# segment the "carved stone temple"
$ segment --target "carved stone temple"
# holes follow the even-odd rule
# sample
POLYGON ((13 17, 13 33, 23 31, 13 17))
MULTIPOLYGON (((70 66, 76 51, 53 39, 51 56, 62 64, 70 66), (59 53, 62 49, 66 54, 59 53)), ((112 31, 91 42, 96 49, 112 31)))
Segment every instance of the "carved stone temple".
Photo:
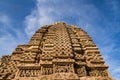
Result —
POLYGON ((57 22, 57 23, 49 25, 42 26, 39 30, 37 30, 30 40, 28 44, 20 45, 17 46, 10 56, 8 55, 4 55, 0 60, 0 80, 113 80, 110 75, 108 71, 108 67, 105 63, 100 53, 100 52, 91 38, 87 33, 80 28, 79 28, 75 26, 71 25, 61 22, 57 22))

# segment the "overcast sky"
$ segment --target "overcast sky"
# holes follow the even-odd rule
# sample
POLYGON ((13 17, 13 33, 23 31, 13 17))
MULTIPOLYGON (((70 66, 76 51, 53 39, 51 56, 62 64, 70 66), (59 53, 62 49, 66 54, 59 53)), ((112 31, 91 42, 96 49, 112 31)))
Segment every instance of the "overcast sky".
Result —
POLYGON ((3 55, 7 54, 11 54, 15 47, 20 44, 24 44, 28 43, 30 38, 36 30, 40 28, 40 26, 47 24, 52 24, 55 22, 60 21, 65 22, 68 24, 72 24, 82 28, 84 30, 90 35, 99 49, 105 61, 109 66, 109 71, 113 78, 117 79, 115 80, 120 80, 120 31, 120 0, 0 0, 0 57, 3 55))

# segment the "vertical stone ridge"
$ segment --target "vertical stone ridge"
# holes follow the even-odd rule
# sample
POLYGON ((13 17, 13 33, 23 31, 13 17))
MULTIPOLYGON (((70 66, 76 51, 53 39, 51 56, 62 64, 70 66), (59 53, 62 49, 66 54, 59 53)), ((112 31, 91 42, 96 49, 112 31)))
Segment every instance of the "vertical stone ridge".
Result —
POLYGON ((55 25, 56 31, 55 32, 56 38, 55 43, 55 47, 56 53, 58 56, 58 57, 62 56, 60 57, 70 57, 71 54, 72 56, 72 50, 71 43, 69 37, 69 33, 68 35, 66 24, 61 23, 57 23, 59 24, 55 25))
POLYGON ((73 26, 72 29, 76 34, 78 38, 80 41, 79 41, 82 46, 83 50, 84 50, 84 54, 83 55, 85 59, 87 74, 87 75, 96 78, 94 79, 98 79, 102 80, 108 78, 106 79, 111 80, 110 76, 107 70, 108 68, 108 66, 104 64, 104 61, 100 53, 100 52, 92 40, 88 35, 86 32, 79 28, 73 26))

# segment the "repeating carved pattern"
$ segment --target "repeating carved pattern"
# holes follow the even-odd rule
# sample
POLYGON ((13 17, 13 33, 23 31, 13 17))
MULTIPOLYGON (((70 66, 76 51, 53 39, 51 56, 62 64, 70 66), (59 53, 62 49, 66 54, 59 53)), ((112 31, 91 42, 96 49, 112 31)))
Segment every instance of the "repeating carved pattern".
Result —
POLYGON ((83 66, 78 68, 77 67, 77 72, 79 76, 86 76, 86 73, 85 66, 83 66))
POLYGON ((55 68, 55 73, 73 73, 72 67, 72 63, 71 65, 67 64, 69 65, 65 64, 67 65, 63 64, 65 65, 56 65, 55 68))
POLYGON ((108 66, 104 64, 104 61, 101 55, 100 56, 100 52, 93 41, 92 40, 92 39, 85 31, 80 28, 75 27, 77 26, 69 25, 68 24, 61 22, 57 22, 59 23, 54 23, 56 24, 42 26, 40 30, 39 28, 31 38, 28 44, 20 45, 17 46, 13 52, 11 56, 3 56, 0 60, 0 80, 85 80, 91 79, 89 80, 112 80, 107 70, 108 68, 108 66))
POLYGON ((107 77, 108 75, 108 74, 106 70, 101 70, 103 69, 100 70, 97 69, 93 70, 89 72, 90 76, 91 76, 100 77, 98 76, 107 77))
POLYGON ((20 74, 17 76, 24 77, 36 77, 40 75, 40 70, 20 70, 18 74, 20 74))
POLYGON ((48 67, 44 67, 42 70, 42 74, 44 75, 48 75, 53 73, 53 68, 48 67))
POLYGON ((98 51, 94 51, 90 52, 87 52, 86 58, 87 62, 91 63, 92 64, 93 63, 98 64, 96 63, 103 64, 104 64, 103 58, 101 56, 98 51))
POLYGON ((10 60, 10 56, 3 56, 1 60, 2 62, 0 66, 0 79, 13 79, 15 77, 15 73, 17 70, 17 66, 16 68, 17 62, 16 61, 12 61, 10 60))
POLYGON ((58 24, 60 25, 56 26, 56 30, 55 33, 56 37, 55 41, 54 45, 55 44, 54 48, 56 53, 58 57, 65 57, 66 56, 67 57, 68 55, 68 58, 70 54, 71 56, 72 50, 72 49, 70 41, 69 34, 68 34, 66 26, 63 25, 65 24, 58 24))

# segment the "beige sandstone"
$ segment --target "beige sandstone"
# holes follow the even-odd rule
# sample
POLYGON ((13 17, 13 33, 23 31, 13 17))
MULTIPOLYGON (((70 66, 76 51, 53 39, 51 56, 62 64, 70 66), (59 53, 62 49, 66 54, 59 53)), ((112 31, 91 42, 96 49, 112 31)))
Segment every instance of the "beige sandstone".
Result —
POLYGON ((108 71, 108 67, 105 63, 100 53, 100 52, 91 38, 87 33, 80 28, 77 27, 72 25, 69 25, 65 23, 61 22, 57 22, 57 23, 50 25, 46 25, 41 27, 41 29, 37 30, 33 36, 32 37, 28 44, 20 45, 18 45, 11 55, 5 55, 1 58, 0 63, 0 80, 113 80, 110 75, 108 71))

